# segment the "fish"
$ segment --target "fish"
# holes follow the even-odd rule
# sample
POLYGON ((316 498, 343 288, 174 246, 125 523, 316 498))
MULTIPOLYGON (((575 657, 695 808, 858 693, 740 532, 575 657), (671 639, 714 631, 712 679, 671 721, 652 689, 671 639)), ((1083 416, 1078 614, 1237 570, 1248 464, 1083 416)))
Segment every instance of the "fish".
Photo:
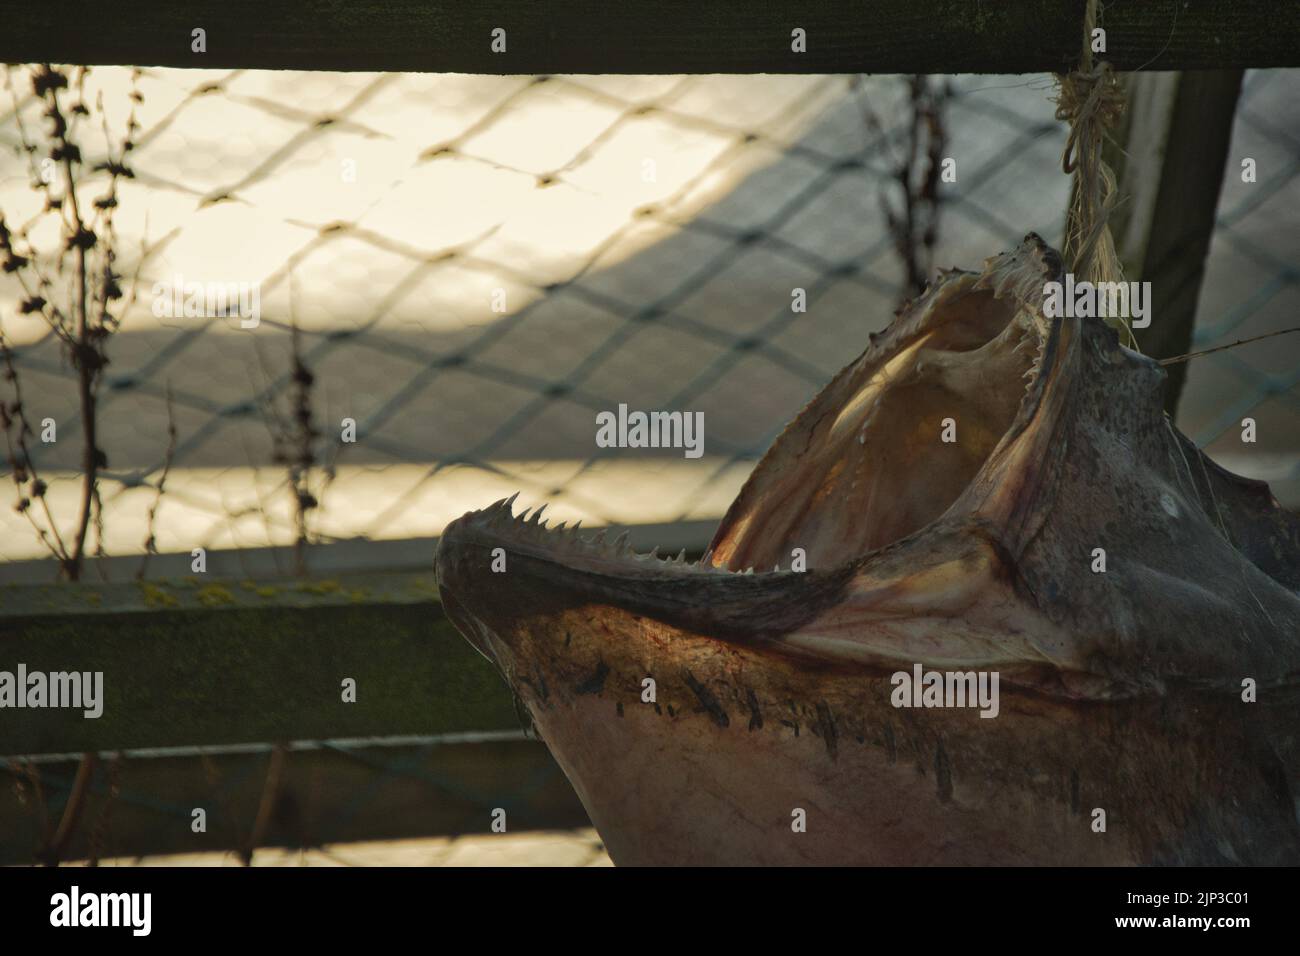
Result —
POLYGON ((980 271, 945 270, 794 418, 756 465, 699 561, 637 553, 621 538, 548 525, 542 509, 514 514, 514 497, 457 518, 441 535, 434 561, 444 614, 500 672, 573 786, 615 865, 1244 865, 1300 863, 1300 520, 1280 507, 1267 485, 1223 470, 1180 433, 1163 409, 1164 371, 1158 362, 1122 345, 1115 329, 1098 318, 1044 315, 1044 287, 1065 275, 1061 255, 1031 232, 1018 247, 986 259, 980 271))

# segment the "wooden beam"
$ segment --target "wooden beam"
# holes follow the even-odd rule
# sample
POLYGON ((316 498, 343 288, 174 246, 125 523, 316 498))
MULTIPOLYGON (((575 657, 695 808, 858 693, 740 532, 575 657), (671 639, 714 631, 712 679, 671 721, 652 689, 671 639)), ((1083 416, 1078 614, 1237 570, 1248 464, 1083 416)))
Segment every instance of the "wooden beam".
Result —
POLYGON ((460 636, 442 614, 432 574, 371 574, 326 579, 278 581, 205 580, 205 576, 165 582, 0 587, 0 670, 103 672, 103 716, 87 719, 79 709, 8 709, 0 711, 0 756, 178 746, 519 729, 511 696, 494 668, 460 636), (342 681, 356 681, 356 703, 343 701, 342 681))
MULTIPOLYGON (((1078 62, 1085 0, 875 0, 868 4, 839 0, 815 0, 792 9, 786 5, 739 0, 666 0, 652 4, 581 0, 553 3, 513 0, 478 5, 457 0, 313 0, 275 5, 259 0, 204 0, 179 5, 132 0, 86 5, 48 0, 8 12, 0 38, 0 61, 188 67, 497 73, 858 72, 887 73, 1021 73, 1068 70, 1078 62), (493 52, 490 45, 494 28, 506 30, 506 52, 493 52), (206 52, 192 52, 193 29, 206 30, 206 52), (806 31, 806 53, 792 51, 792 30, 806 31)), ((1106 57, 1118 70, 1184 70, 1300 66, 1300 5, 1272 0, 1145 0, 1105 5, 1106 57)))

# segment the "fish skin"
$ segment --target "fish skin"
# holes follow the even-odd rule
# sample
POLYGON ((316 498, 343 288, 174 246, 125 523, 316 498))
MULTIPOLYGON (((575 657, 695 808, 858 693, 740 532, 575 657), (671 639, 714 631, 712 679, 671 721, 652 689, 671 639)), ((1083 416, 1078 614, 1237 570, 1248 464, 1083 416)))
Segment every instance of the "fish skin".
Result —
POLYGON ((716 532, 709 560, 695 567, 641 559, 515 518, 503 503, 453 521, 439 542, 437 569, 445 610, 464 635, 499 667, 578 793, 617 864, 1267 864, 1300 862, 1300 597, 1300 522, 1277 506, 1266 486, 1222 471, 1181 435, 1162 412, 1163 372, 1155 362, 1120 347, 1115 332, 1096 320, 1041 316, 1042 283, 1060 276, 1060 257, 1032 233, 1017 250, 987 260, 983 273, 947 272, 809 404, 758 465, 716 532), (977 321, 991 294, 1018 308, 1034 351, 1027 388, 1009 428, 950 506, 901 539, 798 572, 730 573, 789 544, 763 517, 816 524, 817 508, 782 510, 791 475, 844 438, 834 431, 853 399, 889 359, 939 327, 977 321), (890 675, 918 662, 931 670, 996 670, 1001 676, 1000 714, 985 720, 972 708, 898 709, 890 703, 890 675), (508 573, 488 572, 494 546, 507 549, 508 573), (1105 574, 1089 569, 1097 546, 1108 554, 1105 574), (1242 701, 1245 678, 1258 683, 1258 703, 1242 701), (805 833, 790 827, 798 809, 807 817, 805 833), (645 678, 654 679, 655 700, 644 701, 645 678))

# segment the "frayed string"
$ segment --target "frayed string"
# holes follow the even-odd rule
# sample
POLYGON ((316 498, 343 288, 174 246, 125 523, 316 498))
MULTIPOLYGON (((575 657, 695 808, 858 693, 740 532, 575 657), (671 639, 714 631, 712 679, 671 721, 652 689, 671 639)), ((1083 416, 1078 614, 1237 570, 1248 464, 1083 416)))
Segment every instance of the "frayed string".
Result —
MULTIPOLYGON (((1065 247, 1065 257, 1078 281, 1097 282, 1123 282, 1123 271, 1108 224, 1109 217, 1117 202, 1118 190, 1114 173, 1102 158, 1102 147, 1124 111, 1124 94, 1118 78, 1107 62, 1094 60, 1091 45, 1098 18, 1098 0, 1088 0, 1084 22, 1083 50, 1079 69, 1056 78, 1058 88, 1056 118, 1069 124, 1069 132, 1062 156, 1062 171, 1074 178, 1065 247)), ((1128 344, 1136 344, 1126 320, 1122 324, 1128 344)))

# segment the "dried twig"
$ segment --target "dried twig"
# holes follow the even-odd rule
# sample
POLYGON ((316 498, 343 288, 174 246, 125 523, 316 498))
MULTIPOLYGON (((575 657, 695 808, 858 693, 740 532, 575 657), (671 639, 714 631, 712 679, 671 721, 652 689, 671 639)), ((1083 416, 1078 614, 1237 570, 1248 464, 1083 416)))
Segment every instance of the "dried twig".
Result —
POLYGON ((267 773, 254 822, 246 843, 241 849, 240 856, 245 866, 251 866, 254 853, 263 841, 279 801, 284 767, 287 751, 284 745, 277 743, 272 748, 269 759, 267 773))
POLYGON ((65 852, 79 824, 86 799, 97 765, 97 756, 93 753, 85 753, 81 759, 58 827, 53 836, 38 852, 38 857, 46 866, 56 866, 63 858, 65 852))
POLYGON ((75 374, 81 425, 81 495, 70 533, 65 539, 46 502, 47 485, 37 476, 26 441, 33 433, 22 398, 12 347, 1 338, 6 378, 15 396, 1 416, 18 496, 17 509, 26 513, 41 541, 58 561, 63 578, 80 580, 92 529, 95 555, 103 555, 103 518, 99 479, 108 461, 98 442, 98 393, 107 359, 107 341, 120 325, 116 312, 124 295, 114 266, 116 237, 113 225, 119 181, 134 175, 125 162, 139 128, 134 109, 143 98, 134 87, 126 132, 115 153, 101 97, 97 102, 106 142, 105 159, 94 166, 92 172, 107 172, 106 190, 86 209, 80 191, 83 176, 78 131, 81 120, 91 114, 85 102, 86 67, 77 68, 70 83, 66 73, 47 64, 31 70, 32 91, 44 106, 43 117, 50 123, 43 151, 30 139, 21 118, 21 101, 14 87, 12 69, 6 71, 6 85, 15 104, 21 143, 33 176, 33 189, 45 195, 45 214, 58 216, 62 242, 54 259, 62 286, 47 274, 28 237, 29 227, 10 228, 0 212, 0 255, 4 272, 15 276, 25 293, 18 312, 41 317, 59 340, 75 374), (30 511, 31 498, 40 499, 45 518, 42 526, 30 511), (66 294, 66 307, 55 301, 66 294), (64 274, 71 258, 71 276, 64 274))
POLYGON ((897 200, 890 199, 890 190, 882 189, 879 200, 897 254, 903 266, 905 278, 902 298, 906 300, 923 292, 933 268, 933 252, 937 239, 940 208, 939 186, 946 138, 943 116, 951 92, 945 80, 920 75, 906 77, 909 100, 909 119, 901 154, 897 154, 880 120, 861 95, 859 99, 866 128, 879 138, 888 153, 897 200))
POLYGON ((164 495, 167 481, 173 462, 177 443, 178 433, 175 422, 172 389, 169 381, 166 387, 166 403, 168 426, 167 430, 168 438, 163 465, 156 489, 155 496, 148 513, 144 546, 144 554, 136 576, 139 581, 145 578, 149 562, 152 556, 157 553, 156 538, 156 517, 164 495))
MULTIPOLYGON (((260 350, 257 355, 268 383, 263 404, 263 416, 272 437, 274 462, 286 468, 289 489, 293 500, 294 544, 295 573, 301 576, 307 573, 306 551, 311 540, 310 513, 319 507, 316 473, 320 465, 317 455, 317 443, 322 436, 313 417, 313 392, 316 382, 315 375, 306 364, 302 354, 301 335, 291 304, 290 332, 291 336, 291 360, 289 406, 287 413, 282 413, 277 406, 271 387, 272 379, 260 350)), ((331 465, 325 469, 324 485, 332 479, 333 469, 331 465)))
POLYGON ((105 797, 101 804, 89 837, 88 857, 87 861, 89 866, 98 866, 103 853, 106 837, 111 825, 112 811, 120 792, 120 777, 123 758, 122 753, 117 753, 109 761, 106 772, 105 797))

